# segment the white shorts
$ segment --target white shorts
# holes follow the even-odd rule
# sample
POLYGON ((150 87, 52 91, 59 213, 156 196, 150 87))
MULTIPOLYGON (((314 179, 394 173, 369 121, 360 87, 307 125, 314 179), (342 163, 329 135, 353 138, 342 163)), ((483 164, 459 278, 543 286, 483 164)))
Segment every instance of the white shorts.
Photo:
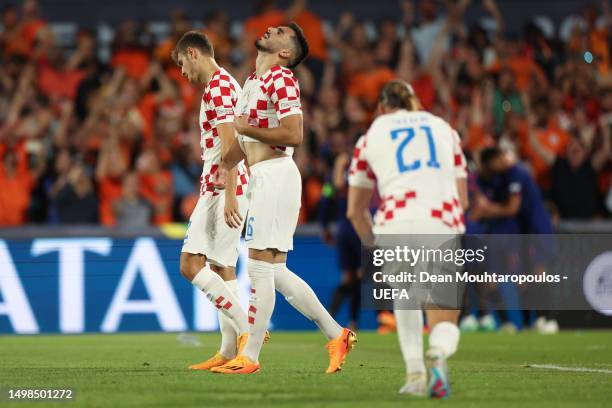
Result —
POLYGON ((286 156, 280 158, 270 159, 257 163, 250 168, 251 172, 247 194, 249 201, 249 210, 246 221, 245 241, 249 249, 276 249, 282 252, 287 252, 293 249, 293 237, 297 225, 301 203, 301 178, 298 168, 291 157, 286 156))
MULTIPOLYGON (((239 253, 239 244, 242 227, 234 229, 226 224, 224 216, 225 192, 213 197, 210 193, 200 197, 191 216, 181 252, 205 255, 210 263, 221 267, 236 266, 239 253)), ((248 200, 242 195, 237 198, 240 213, 244 221, 248 206, 248 200)))

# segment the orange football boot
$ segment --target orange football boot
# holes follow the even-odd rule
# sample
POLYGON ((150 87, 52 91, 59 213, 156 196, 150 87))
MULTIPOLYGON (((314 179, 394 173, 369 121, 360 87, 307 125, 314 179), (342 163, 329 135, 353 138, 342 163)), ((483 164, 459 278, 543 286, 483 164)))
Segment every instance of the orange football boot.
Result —
POLYGON ((247 356, 240 355, 223 365, 211 368, 210 371, 215 373, 230 374, 249 374, 256 373, 260 371, 260 364, 251 361, 247 356))
POLYGON ((214 367, 220 366, 230 361, 230 359, 225 357, 218 351, 214 356, 209 359, 197 364, 190 365, 188 369, 197 370, 209 370, 214 367))
POLYGON ((352 331, 346 328, 343 328, 341 335, 336 338, 331 340, 327 343, 326 348, 328 349, 330 362, 328 367, 325 373, 334 373, 340 371, 348 354, 353 348, 357 340, 356 334, 352 331))

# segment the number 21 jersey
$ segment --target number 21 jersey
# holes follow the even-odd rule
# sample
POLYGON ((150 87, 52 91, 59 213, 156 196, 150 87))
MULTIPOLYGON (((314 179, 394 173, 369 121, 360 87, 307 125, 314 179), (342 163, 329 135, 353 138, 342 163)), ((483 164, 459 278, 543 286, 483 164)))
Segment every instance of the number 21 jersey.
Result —
POLYGON ((443 119, 424 111, 399 110, 391 113, 379 116, 364 135, 357 142, 349 171, 349 184, 356 187, 373 188, 376 184, 382 200, 374 219, 375 225, 380 226, 390 223, 411 220, 436 220, 459 233, 464 231, 464 220, 455 179, 467 177, 466 161, 461 149, 459 135, 443 119))

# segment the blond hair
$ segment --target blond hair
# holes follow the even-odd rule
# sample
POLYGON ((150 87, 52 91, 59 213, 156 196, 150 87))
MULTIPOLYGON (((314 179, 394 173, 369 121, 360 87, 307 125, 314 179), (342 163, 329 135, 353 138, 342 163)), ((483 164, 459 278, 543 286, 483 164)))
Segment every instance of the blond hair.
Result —
POLYGON ((411 111, 421 110, 422 106, 411 85, 405 81, 399 80, 392 80, 383 87, 379 100, 380 103, 388 108, 395 109, 405 109, 411 111))

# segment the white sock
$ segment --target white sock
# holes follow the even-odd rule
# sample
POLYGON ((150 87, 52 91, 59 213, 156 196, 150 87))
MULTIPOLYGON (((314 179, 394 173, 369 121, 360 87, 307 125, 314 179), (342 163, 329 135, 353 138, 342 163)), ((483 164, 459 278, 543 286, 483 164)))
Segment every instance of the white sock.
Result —
POLYGON ((329 339, 333 339, 341 335, 343 329, 333 318, 323 306, 310 286, 298 276, 286 267, 284 263, 275 264, 274 279, 276 288, 294 308, 310 320, 314 321, 321 330, 329 339))
POLYGON ((406 366, 406 370, 408 374, 419 373, 425 373, 425 367, 423 353, 423 338, 422 334, 424 325, 423 320, 423 312, 420 310, 394 310, 394 314, 396 319, 397 330, 400 347, 406 366))
POLYGON ((220 311, 231 320, 240 334, 248 332, 246 313, 241 306, 238 298, 234 295, 220 276, 212 270, 207 263, 193 279, 192 284, 204 292, 208 298, 217 308, 220 311))
POLYGON ((268 263, 263 261, 248 259, 247 267, 249 276, 251 281, 251 292, 250 303, 248 312, 249 336, 246 345, 242 354, 246 356, 253 362, 257 362, 264 341, 265 333, 268 328, 275 304, 274 264, 268 263))
POLYGON ((444 358, 448 358, 456 352, 458 345, 460 336, 460 332, 456 324, 445 321, 436 324, 433 328, 430 334, 428 355, 440 356, 444 358))
MULTIPOLYGON (((221 335, 222 337, 221 341, 220 354, 227 358, 231 359, 236 356, 237 348, 237 339, 238 333, 232 321, 219 309, 218 314, 221 335)), ((233 280, 225 281, 225 283, 235 297, 239 300, 239 288, 236 279, 233 280)), ((245 327, 247 324, 245 319, 244 323, 245 327)), ((246 318, 246 313, 244 317, 246 318)))

